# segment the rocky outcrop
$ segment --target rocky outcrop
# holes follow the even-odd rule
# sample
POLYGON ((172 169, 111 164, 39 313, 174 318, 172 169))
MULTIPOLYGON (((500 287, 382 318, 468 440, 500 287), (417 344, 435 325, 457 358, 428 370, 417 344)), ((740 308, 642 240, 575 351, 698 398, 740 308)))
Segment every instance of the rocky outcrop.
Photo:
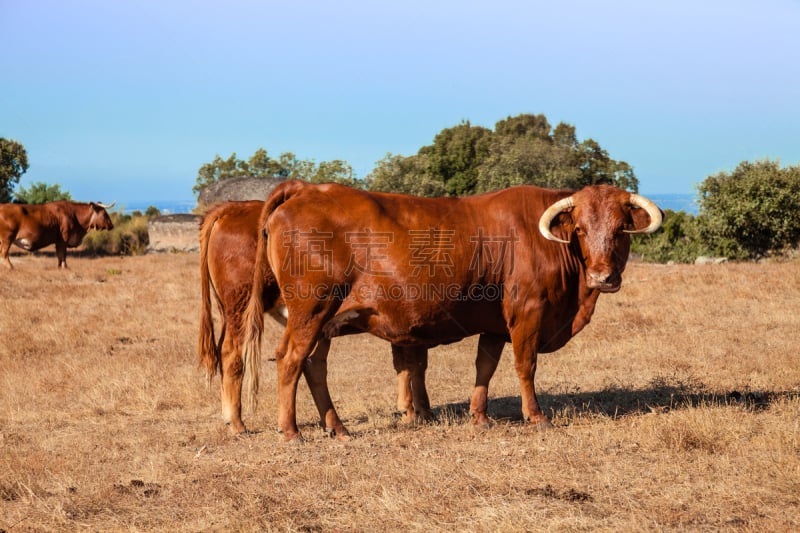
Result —
POLYGON ((175 214, 151 218, 148 222, 149 245, 146 252, 194 252, 199 251, 199 225, 202 217, 198 215, 186 214, 175 214))
POLYGON ((226 201, 259 200, 265 200, 275 186, 286 179, 278 177, 269 178, 239 177, 225 179, 208 186, 201 190, 198 198, 198 208, 204 209, 214 204, 226 201))
MULTIPOLYGON (((149 244, 146 252, 194 252, 199 251, 199 226, 202 216, 189 214, 175 214, 156 217, 149 220, 148 224, 149 244)), ((236 177, 222 180, 201 190, 198 200, 197 212, 202 212, 212 205, 226 201, 259 200, 265 200, 274 187, 285 179, 283 178, 268 178, 236 177)))

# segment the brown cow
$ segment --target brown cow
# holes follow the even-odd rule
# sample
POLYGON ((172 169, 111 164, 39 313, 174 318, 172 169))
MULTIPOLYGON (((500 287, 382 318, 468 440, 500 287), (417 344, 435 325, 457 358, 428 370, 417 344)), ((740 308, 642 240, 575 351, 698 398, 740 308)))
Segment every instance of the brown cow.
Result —
MULTIPOLYGON (((269 197, 262 213, 264 239, 260 239, 256 271, 268 262, 272 265, 288 311, 288 322, 277 358, 279 428, 287 440, 300 437, 295 414, 296 389, 300 373, 311 367, 321 381, 325 375, 324 360, 317 366, 310 357, 316 344, 343 330, 367 331, 400 346, 431 346, 452 342, 474 334, 486 334, 494 349, 478 353, 476 364, 478 374, 470 406, 476 423, 486 423, 487 386, 497 366, 497 347, 511 341, 521 390, 523 417, 534 425, 551 425, 539 406, 533 385, 538 353, 556 351, 589 322, 600 293, 619 290, 630 247, 630 233, 648 233, 660 228, 663 214, 650 200, 608 185, 589 186, 579 191, 558 191, 522 186, 470 197, 434 199, 360 191, 334 184, 316 185, 288 182, 278 186, 269 197)), ((244 354, 250 359, 258 358, 258 301, 252 297, 245 316, 244 354)))
POLYGON ((66 251, 68 247, 77 247, 82 241, 87 232, 92 229, 103 230, 113 229, 113 225, 106 209, 110 209, 114 204, 107 206, 100 203, 81 203, 69 201, 56 201, 42 204, 0 204, 0 254, 9 269, 13 267, 9 258, 9 250, 12 243, 28 251, 34 251, 49 245, 55 244, 59 268, 66 267, 66 251))
MULTIPOLYGON (((209 382, 218 371, 221 376, 221 401, 224 420, 234 435, 247 431, 241 416, 242 406, 242 388, 245 371, 241 353, 241 334, 242 315, 247 305, 252 287, 258 237, 259 219, 264 202, 260 201, 223 202, 210 209, 204 216, 200 226, 200 267, 202 300, 198 350, 200 365, 206 368, 209 382), (211 303, 212 293, 222 316, 219 340, 215 339, 211 303)), ((427 363, 427 350, 409 350, 393 345, 393 360, 398 376, 398 407, 408 420, 432 418, 424 380, 427 363)), ((261 304, 279 324, 286 325, 278 287, 269 265, 265 265, 260 292, 261 304)), ((250 395, 246 397, 254 407, 258 373, 256 368, 248 372, 250 395)), ((320 344, 316 358, 325 358, 328 342, 320 344)), ((327 392, 323 392, 320 401, 327 404, 327 392)))

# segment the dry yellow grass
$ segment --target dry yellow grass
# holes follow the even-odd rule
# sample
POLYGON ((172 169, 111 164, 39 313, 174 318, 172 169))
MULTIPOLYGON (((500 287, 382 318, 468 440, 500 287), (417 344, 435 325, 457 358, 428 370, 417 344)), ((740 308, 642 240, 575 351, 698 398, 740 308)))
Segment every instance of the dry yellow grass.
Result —
MULTIPOLYGON (((541 434, 520 423, 519 391, 508 346, 491 387, 489 413, 498 423, 488 431, 474 431, 465 412, 472 385, 476 338, 431 350, 428 385, 438 422, 415 427, 402 426, 394 412, 395 382, 388 344, 367 335, 334 340, 330 361, 330 387, 341 416, 356 437, 348 444, 328 440, 315 427, 316 413, 306 388, 298 393, 298 420, 308 442, 301 446, 284 445, 274 432, 274 361, 263 361, 261 411, 245 420, 257 433, 240 438, 230 437, 219 419, 218 380, 209 391, 195 360, 199 291, 195 253, 124 258, 70 259, 71 271, 57 271, 54 257, 17 255, 14 272, 0 271, 0 531, 192 531, 265 530, 298 531, 644 531, 689 530, 791 531, 800 529, 800 369, 797 350, 800 327, 800 262, 706 266, 630 265, 620 294, 601 296, 592 324, 561 351, 540 357, 537 385, 543 407, 559 428, 541 434)), ((264 342, 275 342, 280 330, 271 325, 264 342)))

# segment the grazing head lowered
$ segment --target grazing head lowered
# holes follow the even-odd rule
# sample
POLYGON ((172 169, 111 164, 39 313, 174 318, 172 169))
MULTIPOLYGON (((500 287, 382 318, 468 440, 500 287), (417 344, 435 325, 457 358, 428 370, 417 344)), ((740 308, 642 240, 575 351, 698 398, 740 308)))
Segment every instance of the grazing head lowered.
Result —
POLYGON ((7 267, 12 268, 8 255, 11 243, 29 251, 34 251, 55 243, 59 269, 66 266, 66 248, 79 246, 88 230, 113 230, 113 224, 107 212, 115 204, 107 205, 93 202, 83 203, 68 201, 56 201, 42 204, 0 204, 0 255, 5 261, 7 267))

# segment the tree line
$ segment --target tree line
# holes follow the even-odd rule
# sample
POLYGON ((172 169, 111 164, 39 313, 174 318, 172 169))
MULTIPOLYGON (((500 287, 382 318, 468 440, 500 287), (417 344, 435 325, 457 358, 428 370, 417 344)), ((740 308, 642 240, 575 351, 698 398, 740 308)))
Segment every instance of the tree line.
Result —
POLYGON ((544 115, 523 114, 498 121, 493 130, 465 121, 453 127, 443 129, 428 146, 424 146, 415 154, 408 156, 387 154, 364 179, 356 177, 351 166, 343 160, 324 161, 318 164, 313 161, 299 159, 291 152, 282 153, 276 158, 270 157, 265 149, 259 148, 248 160, 239 159, 234 151, 226 160, 217 154, 214 160, 200 167, 193 191, 197 194, 205 187, 224 179, 241 176, 264 177, 282 177, 313 182, 336 182, 373 191, 395 192, 425 196, 459 196, 475 194, 521 184, 530 184, 552 188, 580 188, 586 185, 607 183, 632 191, 638 190, 638 181, 631 166, 623 161, 615 161, 593 138, 578 142, 575 127, 561 122, 553 129, 544 115))
MULTIPOLYGON (((259 148, 248 159, 239 159, 235 152, 225 159, 219 155, 199 168, 193 191, 196 195, 204 188, 225 179, 242 176, 299 179, 317 183, 336 182, 365 190, 394 192, 426 196, 463 196, 524 184, 553 188, 577 189, 592 184, 609 184, 637 193, 639 184, 631 165, 624 161, 616 160, 594 139, 578 140, 574 126, 562 122, 552 127, 544 115, 522 114, 498 121, 493 129, 472 125, 468 120, 444 129, 435 136, 432 143, 407 156, 388 153, 363 179, 356 176, 350 164, 343 160, 317 162, 298 158, 289 151, 272 158, 264 148, 259 148)), ((660 262, 691 262, 700 254, 747 260, 782 254, 799 246, 800 234, 800 166, 783 167, 776 161, 741 162, 733 171, 709 176, 697 187, 699 214, 667 211, 663 229, 653 235, 635 236, 632 250, 646 260, 660 262)), ((13 200, 31 203, 70 198, 59 186, 36 183, 27 188, 12 189, 29 166, 23 145, 13 140, 0 139, 0 202, 13 200)))

